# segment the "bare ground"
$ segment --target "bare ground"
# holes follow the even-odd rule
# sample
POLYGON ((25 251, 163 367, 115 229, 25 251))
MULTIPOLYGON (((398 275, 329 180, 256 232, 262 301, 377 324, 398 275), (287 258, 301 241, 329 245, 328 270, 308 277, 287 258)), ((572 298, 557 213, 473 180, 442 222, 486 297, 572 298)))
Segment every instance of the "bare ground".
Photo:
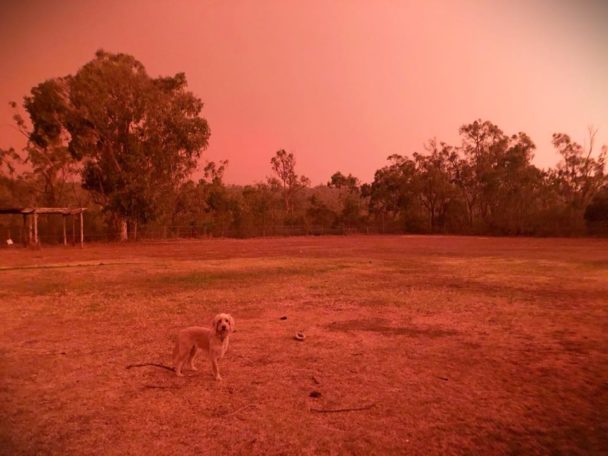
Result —
POLYGON ((241 240, 218 240, 118 245, 89 245, 84 248, 0 249, 0 452, 4 454, 153 454, 608 454, 608 241, 587 239, 516 239, 464 237, 360 236, 241 240), (206 362, 182 379, 159 367, 124 368, 130 363, 170 363, 173 336, 179 327, 208 323, 219 310, 232 313, 238 326, 227 355, 220 364, 224 381, 215 383, 206 362), (307 334, 304 343, 292 339, 299 329, 307 334))

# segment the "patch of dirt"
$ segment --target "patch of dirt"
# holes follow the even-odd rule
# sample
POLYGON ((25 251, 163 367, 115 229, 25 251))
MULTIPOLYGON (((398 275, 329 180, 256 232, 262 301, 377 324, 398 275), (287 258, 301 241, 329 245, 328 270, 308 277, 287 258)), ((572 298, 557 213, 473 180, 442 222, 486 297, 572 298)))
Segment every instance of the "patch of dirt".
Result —
POLYGON ((355 331, 376 332, 384 335, 391 336, 425 337, 432 338, 451 336, 457 335, 458 331, 438 328, 407 326, 392 326, 389 320, 378 318, 371 319, 362 319, 333 322, 325 326, 331 331, 355 331))

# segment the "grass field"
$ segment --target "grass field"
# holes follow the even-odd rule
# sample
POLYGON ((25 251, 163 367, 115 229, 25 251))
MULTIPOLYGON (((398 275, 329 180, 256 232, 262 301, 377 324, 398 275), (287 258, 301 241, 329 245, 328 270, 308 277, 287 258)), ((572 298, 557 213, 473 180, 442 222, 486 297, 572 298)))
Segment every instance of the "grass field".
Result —
POLYGON ((583 239, 523 239, 411 236, 355 236, 97 245, 80 248, 0 249, 0 452, 4 454, 109 455, 144 454, 422 454, 608 454, 608 240, 583 239), (124 368, 130 363, 170 363, 174 332, 187 325, 207 325, 220 310, 233 314, 238 331, 231 336, 229 352, 220 363, 223 381, 214 381, 208 364, 201 359, 198 372, 185 371, 185 379, 157 367, 124 368), (300 343, 292 337, 300 329, 307 339, 300 343))

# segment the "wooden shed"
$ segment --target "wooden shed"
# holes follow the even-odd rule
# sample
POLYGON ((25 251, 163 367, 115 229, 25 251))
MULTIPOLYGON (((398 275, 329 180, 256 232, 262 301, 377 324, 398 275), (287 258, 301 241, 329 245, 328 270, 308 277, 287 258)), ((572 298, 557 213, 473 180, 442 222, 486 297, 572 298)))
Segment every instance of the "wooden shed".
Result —
POLYGON ((80 246, 83 247, 84 241, 84 232, 83 215, 86 208, 68 208, 46 207, 32 207, 28 208, 0 208, 0 214, 21 214, 23 217, 23 234, 22 238, 25 246, 32 245, 39 246, 40 242, 38 228, 38 216, 44 214, 62 215, 63 221, 63 244, 67 246, 67 217, 70 216, 72 223, 72 242, 76 245, 76 230, 75 223, 77 215, 79 220, 79 236, 80 246))

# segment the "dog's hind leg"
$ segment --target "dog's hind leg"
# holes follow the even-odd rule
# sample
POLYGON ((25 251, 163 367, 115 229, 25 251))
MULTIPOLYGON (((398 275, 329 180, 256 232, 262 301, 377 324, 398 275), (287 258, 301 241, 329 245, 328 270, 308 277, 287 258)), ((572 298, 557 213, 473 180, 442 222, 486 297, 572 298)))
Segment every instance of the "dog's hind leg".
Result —
POLYGON ((183 347, 176 345, 174 353, 174 368, 177 376, 181 377, 185 376, 181 372, 189 354, 188 352, 184 352, 183 347))
POLYGON ((177 376, 182 377, 184 376, 182 372, 181 372, 184 362, 185 364, 185 359, 182 359, 177 362, 175 366, 175 371, 177 376))
POLYGON ((182 377, 183 375, 181 372, 182 367, 184 363, 184 358, 181 353, 180 341, 178 340, 175 345, 173 353, 173 365, 176 375, 182 377))
POLYGON ((195 345, 194 344, 189 354, 189 368, 194 371, 195 371, 199 370, 194 366, 194 361, 199 351, 197 346, 195 345))

